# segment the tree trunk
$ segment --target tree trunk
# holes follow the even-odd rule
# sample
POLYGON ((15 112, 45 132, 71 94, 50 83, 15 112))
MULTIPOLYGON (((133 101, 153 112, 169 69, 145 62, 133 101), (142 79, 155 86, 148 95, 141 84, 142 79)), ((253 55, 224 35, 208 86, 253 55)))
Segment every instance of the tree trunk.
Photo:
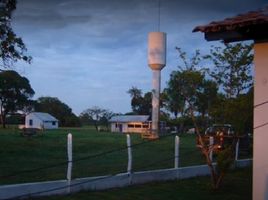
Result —
POLYGON ((1 103, 1 109, 0 110, 1 114, 0 114, 2 126, 4 128, 6 128, 6 115, 3 109, 3 107, 1 103))
POLYGON ((100 131, 98 129, 98 125, 96 121, 95 120, 94 124, 96 131, 100 131))
POLYGON ((6 115, 3 113, 1 113, 1 119, 2 127, 5 128, 6 128, 6 115))

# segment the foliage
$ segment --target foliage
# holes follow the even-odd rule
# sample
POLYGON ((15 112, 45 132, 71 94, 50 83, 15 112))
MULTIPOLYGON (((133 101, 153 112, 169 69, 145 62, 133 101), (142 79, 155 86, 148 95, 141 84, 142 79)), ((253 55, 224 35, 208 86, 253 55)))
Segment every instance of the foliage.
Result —
POLYGON ((248 133, 252 133, 253 129, 253 88, 252 88, 245 94, 241 94, 236 97, 237 98, 227 98, 222 95, 219 95, 216 104, 213 105, 213 111, 214 111, 211 115, 214 120, 214 123, 219 123, 232 124, 236 131, 236 134, 240 134, 242 135, 248 133))
POLYGON ((142 98, 142 93, 141 89, 135 88, 137 87, 133 87, 126 92, 129 93, 132 99, 131 100, 131 104, 133 112, 138 112, 140 104, 141 104, 142 98))
POLYGON ((195 55, 187 61, 187 55, 178 47, 179 56, 183 63, 184 67, 180 66, 178 71, 173 71, 171 74, 170 79, 168 83, 168 91, 170 91, 170 97, 174 97, 174 91, 181 98, 177 101, 181 101, 182 98, 184 103, 184 108, 187 112, 186 113, 191 117, 197 136, 197 146, 205 158, 207 164, 210 170, 211 174, 211 182, 214 189, 218 189, 227 170, 230 162, 226 160, 226 157, 234 159, 231 155, 233 155, 231 151, 221 152, 218 154, 222 155, 222 159, 219 159, 220 166, 217 171, 213 165, 213 161, 210 156, 211 152, 214 152, 217 148, 217 144, 208 145, 202 136, 196 115, 197 113, 201 113, 202 118, 209 114, 210 107, 210 103, 215 102, 217 98, 217 91, 218 89, 216 83, 211 80, 206 80, 204 71, 200 70, 200 65, 201 61, 200 56, 200 52, 196 51, 195 55))
POLYGON ((133 88, 129 89, 127 93, 129 93, 132 99, 131 98, 131 102, 132 110, 134 114, 143 115, 147 115, 151 114, 152 108, 151 104, 152 100, 152 93, 150 92, 145 93, 143 97, 142 90, 135 87, 131 87, 133 88))
POLYGON ((35 111, 38 112, 45 112, 50 114, 57 118, 59 121, 59 125, 62 126, 71 127, 75 126, 76 127, 81 125, 78 117, 73 113, 71 108, 67 105, 59 100, 58 98, 54 97, 50 97, 46 96, 48 97, 41 97, 36 100, 35 107, 35 111))
POLYGON ((30 100, 30 99, 34 94, 35 93, 33 89, 32 89, 28 79, 19 75, 17 72, 10 70, 6 70, 8 71, 4 71, 0 72, 0 101, 1 121, 4 128, 6 124, 6 117, 7 115, 15 112, 16 111, 23 109, 25 105, 27 105, 30 100))
POLYGON ((229 170, 232 165, 233 163, 234 165, 234 150, 232 148, 234 147, 231 145, 229 146, 221 151, 221 152, 218 153, 217 158, 217 168, 219 172, 220 173, 224 174, 229 170))
POLYGON ((85 110, 81 113, 79 117, 85 122, 90 124, 92 121, 94 125, 96 130, 99 131, 100 129, 100 124, 101 124, 105 125, 108 130, 109 120, 110 118, 115 115, 114 113, 106 109, 103 109, 97 106, 93 106, 92 108, 89 108, 85 110))
POLYGON ((237 43, 233 45, 227 44, 222 47, 212 47, 210 55, 202 56, 199 50, 196 50, 192 57, 188 57, 186 53, 180 48, 176 47, 180 60, 178 70, 172 72, 163 93, 164 101, 164 105, 167 110, 172 113, 175 118, 179 117, 180 130, 184 130, 184 119, 189 113, 189 100, 194 109, 194 116, 198 120, 197 125, 203 130, 213 123, 225 123, 232 124, 239 133, 252 132, 252 121, 253 111, 252 107, 253 101, 253 90, 249 90, 252 83, 251 67, 252 65, 252 45, 237 43), (202 67, 208 65, 213 67, 209 69, 202 67), (184 96, 190 97, 187 102, 184 96))
POLYGON ((6 124, 10 124, 8 125, 12 124, 16 125, 20 124, 24 124, 25 122, 24 123, 25 119, 25 116, 23 114, 17 113, 13 113, 15 114, 8 115, 6 118, 6 124))
POLYGON ((79 116, 80 121, 83 126, 88 125, 93 125, 93 120, 92 116, 91 116, 87 113, 82 112, 79 116))
POLYGON ((11 21, 12 13, 16 8, 16 0, 0 0, 0 52, 1 62, 0 67, 7 68, 7 67, 11 67, 13 63, 19 60, 22 60, 26 62, 30 63, 31 59, 31 57, 24 54, 27 50, 23 40, 14 33, 11 26, 11 21))
POLYGON ((212 71, 211 70, 211 75, 223 89, 227 98, 233 98, 247 91, 251 87, 253 82, 252 79, 252 70, 251 70, 253 59, 252 46, 254 45, 250 44, 237 43, 235 44, 223 44, 223 47, 216 47, 212 46, 211 50, 209 55, 204 57, 213 63, 214 67, 212 71))
POLYGON ((172 80, 170 79, 169 87, 164 89, 163 94, 164 107, 173 114, 175 118, 177 118, 179 113, 182 115, 180 116, 184 116, 185 109, 185 102, 183 98, 179 94, 173 87, 172 80))
MULTIPOLYGON (((205 74, 206 70, 201 70, 201 56, 199 51, 196 51, 193 57, 187 60, 187 54, 179 48, 175 48, 179 51, 179 57, 182 61, 182 65, 179 65, 179 70, 175 71, 171 73, 167 88, 164 90, 166 99, 166 103, 165 105, 168 110, 174 113, 176 119, 179 112, 182 119, 189 115, 189 105, 193 106, 196 113, 200 113, 203 121, 202 124, 204 124, 209 115, 212 111, 211 103, 212 104, 214 103, 217 96, 217 92, 218 88, 215 82, 211 80, 207 80, 205 74)), ((180 130, 184 130, 184 120, 180 120, 180 130)))

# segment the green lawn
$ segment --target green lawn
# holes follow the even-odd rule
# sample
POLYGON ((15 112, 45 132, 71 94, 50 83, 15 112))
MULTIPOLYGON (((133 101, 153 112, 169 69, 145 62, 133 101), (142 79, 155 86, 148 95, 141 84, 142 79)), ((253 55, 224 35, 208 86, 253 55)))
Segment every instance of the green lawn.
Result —
MULTIPOLYGON (((30 182, 65 179, 67 165, 63 162, 67 161, 66 146, 67 135, 70 131, 73 135, 73 159, 78 161, 74 162, 73 167, 73 178, 91 176, 95 176, 112 174, 125 172, 127 167, 126 135, 120 134, 101 132, 97 132, 91 128, 78 128, 51 130, 30 138, 20 136, 20 130, 13 128, 7 129, 0 129, 0 155, 1 159, 0 166, 0 184, 30 182), (57 166, 28 173, 20 173, 18 172, 41 168, 45 168, 53 165, 57 166), (99 154, 103 156, 94 156, 99 154), (8 176, 13 174, 16 176, 8 176)), ((140 135, 132 134, 131 137, 133 146, 133 167, 134 171, 165 168, 172 168, 174 161, 174 136, 164 137, 159 140, 149 142, 141 139, 140 135)), ((187 166, 191 165, 204 164, 203 158, 198 150, 195 146, 195 136, 181 136, 180 159, 180 166, 187 166)))
POLYGON ((157 183, 149 183, 149 184, 133 186, 125 188, 113 189, 105 191, 87 192, 82 192, 75 194, 67 196, 58 196, 41 198, 40 200, 46 199, 47 200, 104 200, 115 200, 119 199, 130 200, 161 200, 165 199, 172 200, 252 200, 252 170, 249 168, 234 171, 227 175, 223 181, 222 187, 217 191, 211 190, 209 177, 201 177, 184 180, 173 181, 157 183))

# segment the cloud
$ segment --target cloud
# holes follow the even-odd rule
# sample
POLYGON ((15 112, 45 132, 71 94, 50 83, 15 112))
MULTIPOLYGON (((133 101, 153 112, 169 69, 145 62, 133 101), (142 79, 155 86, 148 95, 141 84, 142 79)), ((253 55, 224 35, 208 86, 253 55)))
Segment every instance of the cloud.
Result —
MULTIPOLYGON (((134 85, 146 92, 151 90, 151 72, 147 64, 147 33, 158 29, 158 0, 52 0, 19 0, 14 16, 13 24, 16 33, 22 37, 27 46, 29 54, 33 56, 33 62, 30 67, 20 63, 18 67, 23 66, 25 72, 36 92, 36 97, 47 95, 56 96, 72 107, 77 114, 88 107, 96 105, 118 112, 130 112, 130 98, 126 91, 134 85)), ((178 56, 174 46, 179 46, 190 55, 198 48, 206 52, 211 44, 205 41, 201 33, 191 33, 195 26, 238 14, 265 5, 265 0, 220 0, 216 2, 211 0, 161 0, 161 23, 160 30, 166 32, 168 38, 167 65, 162 71, 162 87, 163 89, 171 71, 177 69, 178 56)))

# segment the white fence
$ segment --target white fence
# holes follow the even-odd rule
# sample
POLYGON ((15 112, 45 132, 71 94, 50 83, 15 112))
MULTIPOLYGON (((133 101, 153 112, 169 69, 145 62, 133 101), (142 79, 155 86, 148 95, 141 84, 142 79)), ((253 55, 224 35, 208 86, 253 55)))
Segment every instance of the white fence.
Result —
MULTIPOLYGON (((132 157, 131 140, 129 135, 127 135, 128 164, 127 166, 126 173, 95 177, 80 178, 72 180, 72 135, 68 134, 67 138, 68 149, 67 147, 68 159, 68 165, 66 177, 66 180, 42 182, 8 185, 0 186, 0 200, 24 198, 33 197, 55 195, 63 195, 84 190, 101 190, 119 187, 123 187, 155 181, 163 181, 189 178, 199 176, 205 176, 210 174, 209 168, 205 165, 185 167, 179 167, 179 137, 175 136, 175 144, 174 167, 175 168, 169 169, 154 170, 137 172, 132 172, 132 157)), ((251 165, 252 161, 251 159, 237 160, 238 148, 237 144, 235 167, 245 167, 251 165)))

